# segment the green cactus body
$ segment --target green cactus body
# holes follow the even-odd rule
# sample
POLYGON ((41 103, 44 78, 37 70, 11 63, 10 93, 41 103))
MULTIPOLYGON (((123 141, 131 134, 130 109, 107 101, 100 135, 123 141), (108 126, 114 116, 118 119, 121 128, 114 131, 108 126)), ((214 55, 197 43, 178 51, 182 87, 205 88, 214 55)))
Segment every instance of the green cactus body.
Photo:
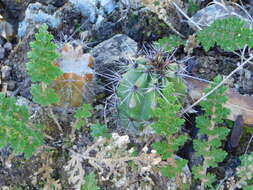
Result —
POLYGON ((149 73, 144 70, 146 70, 144 65, 138 63, 137 68, 130 69, 127 73, 123 74, 123 79, 120 84, 117 91, 121 101, 120 102, 119 106, 120 114, 137 121, 146 120, 150 119, 150 108, 152 103, 152 99, 154 92, 150 91, 151 92, 147 92, 147 90, 150 85, 151 81, 151 77, 149 73))
POLYGON ((152 113, 156 106, 157 96, 162 96, 161 91, 162 87, 166 86, 168 81, 172 81, 178 89, 178 94, 186 94, 186 89, 185 85, 182 80, 183 79, 176 78, 175 71, 175 66, 177 65, 172 64, 164 73, 157 69, 156 69, 154 65, 150 64, 148 60, 141 58, 142 59, 137 59, 136 64, 130 66, 127 72, 123 75, 117 90, 117 94, 119 98, 119 103, 118 108, 120 120, 122 121, 122 125, 128 125, 130 121, 135 122, 135 126, 139 127, 141 122, 146 121, 152 118, 152 113))

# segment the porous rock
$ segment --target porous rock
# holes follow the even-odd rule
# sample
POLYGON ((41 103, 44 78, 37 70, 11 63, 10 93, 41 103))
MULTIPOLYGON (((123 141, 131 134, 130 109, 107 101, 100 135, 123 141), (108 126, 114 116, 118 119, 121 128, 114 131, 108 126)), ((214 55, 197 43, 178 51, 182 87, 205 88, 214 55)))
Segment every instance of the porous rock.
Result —
POLYGON ((117 4, 115 0, 100 0, 100 5, 104 13, 108 15, 109 14, 113 12, 117 7, 117 4))
POLYGON ((8 80, 10 76, 11 70, 11 68, 10 67, 5 65, 6 66, 2 66, 1 71, 1 76, 3 80, 8 80))
POLYGON ((64 5, 67 1, 68 0, 36 0, 39 2, 43 4, 49 5, 50 4, 51 4, 56 7, 60 7, 64 5))
POLYGON ((20 1, 16 0, 1 0, 0 3, 0 13, 4 18, 5 19, 9 22, 11 22, 11 24, 15 24, 22 20, 24 18, 24 14, 27 7, 33 0, 24 0, 20 1))
POLYGON ((95 46, 91 52, 91 53, 95 58, 95 68, 96 72, 101 73, 109 72, 111 71, 120 69, 122 65, 122 63, 127 62, 129 61, 129 57, 134 56, 137 52, 137 43, 133 40, 127 36, 123 34, 118 34, 107 40, 102 42, 96 46, 95 46))
POLYGON ((120 11, 116 11, 109 15, 110 16, 102 17, 102 16, 97 18, 97 22, 92 27, 92 37, 97 41, 102 41, 112 37, 112 36, 116 34, 121 33, 125 34, 134 40, 138 42, 145 41, 150 41, 157 40, 161 36, 166 36, 172 33, 170 29, 163 21, 159 19, 157 15, 146 8, 134 9, 135 8, 127 10, 122 4, 122 9, 124 12, 124 14, 120 13, 120 11))
POLYGON ((26 77, 27 79, 27 73, 25 64, 28 62, 27 54, 30 50, 30 46, 29 43, 34 39, 35 29, 27 33, 25 37, 21 40, 20 41, 10 53, 7 60, 5 60, 5 65, 7 65, 11 67, 12 71, 12 79, 18 81, 23 81, 26 77))
POLYGON ((107 15, 112 13, 118 6, 116 1, 114 0, 69 0, 69 2, 73 5, 76 10, 80 12, 83 17, 87 17, 89 21, 89 22, 94 23, 96 22, 98 15, 106 16, 107 15))
POLYGON ((41 24, 46 23, 49 27, 56 28, 61 24, 61 19, 55 15, 56 8, 52 6, 44 6, 41 4, 37 2, 37 3, 30 4, 27 8, 26 12, 25 13, 25 17, 23 21, 19 24, 18 33, 18 35, 20 38, 25 36, 25 35, 29 30, 30 29, 34 28, 36 24, 41 24))
POLYGON ((73 5, 76 10, 80 12, 83 17, 88 17, 90 22, 95 23, 97 15, 96 1, 92 0, 69 0, 69 2, 73 5))
MULTIPOLYGON (((200 10, 194 15, 190 19, 201 27, 206 27, 211 25, 215 20, 222 19, 234 16, 237 16, 243 19, 246 19, 247 21, 245 14, 244 14, 237 9, 229 5, 225 5, 221 3, 217 3, 219 4, 213 4, 204 8, 200 10)), ((194 29, 196 29, 195 25, 193 25, 189 20, 189 25, 194 29)))
POLYGON ((12 44, 9 42, 8 42, 4 44, 4 48, 8 51, 10 51, 12 48, 12 44))
POLYGON ((0 33, 1 37, 2 37, 7 40, 12 40, 15 36, 15 31, 14 26, 2 18, 0 18, 0 33))
POLYGON ((5 49, 4 48, 0 46, 0 59, 3 59, 5 56, 5 49))

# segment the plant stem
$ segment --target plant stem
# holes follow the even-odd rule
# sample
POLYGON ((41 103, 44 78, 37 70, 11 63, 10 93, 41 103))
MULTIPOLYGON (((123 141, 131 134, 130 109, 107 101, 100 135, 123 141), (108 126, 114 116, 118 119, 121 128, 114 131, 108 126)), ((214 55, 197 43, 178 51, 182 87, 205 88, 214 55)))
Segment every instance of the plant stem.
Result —
POLYGON ((58 120, 54 114, 51 107, 50 106, 48 107, 50 116, 53 120, 57 126, 59 130, 63 133, 63 129, 62 128, 58 121, 58 120))
MULTIPOLYGON (((207 170, 209 166, 208 167, 207 159, 209 158, 204 157, 203 166, 203 175, 207 176, 207 170)), ((212 115, 210 119, 211 121, 211 126, 209 127, 209 131, 212 131, 215 127, 215 123, 214 121, 215 117, 214 119, 215 115, 213 114, 212 115)), ((211 149, 211 146, 209 142, 211 139, 210 140, 211 136, 208 136, 207 140, 208 144, 208 148, 207 146, 206 150, 208 153, 211 149)), ((204 190, 205 188, 205 184, 207 182, 202 179, 201 180, 201 190, 204 190)), ((215 108, 213 108, 212 113, 216 113, 215 112, 215 108)))

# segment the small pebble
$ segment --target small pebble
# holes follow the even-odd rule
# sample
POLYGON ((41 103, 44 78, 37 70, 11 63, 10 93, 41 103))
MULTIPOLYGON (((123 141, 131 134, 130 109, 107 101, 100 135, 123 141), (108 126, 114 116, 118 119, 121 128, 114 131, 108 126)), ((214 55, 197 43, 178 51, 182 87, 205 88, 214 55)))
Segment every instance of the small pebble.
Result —
POLYGON ((3 46, 5 42, 4 38, 0 36, 0 45, 3 46))
POLYGON ((4 44, 4 48, 9 51, 12 49, 12 44, 9 42, 8 42, 4 44))
POLYGON ((12 80, 11 80, 7 82, 7 90, 11 91, 15 90, 16 84, 16 82, 12 80))
POLYGON ((5 56, 5 49, 4 48, 0 46, 0 59, 3 59, 5 56))
POLYGON ((10 77, 11 69, 10 67, 5 65, 5 66, 2 67, 1 70, 2 79, 5 80, 6 80, 10 77))

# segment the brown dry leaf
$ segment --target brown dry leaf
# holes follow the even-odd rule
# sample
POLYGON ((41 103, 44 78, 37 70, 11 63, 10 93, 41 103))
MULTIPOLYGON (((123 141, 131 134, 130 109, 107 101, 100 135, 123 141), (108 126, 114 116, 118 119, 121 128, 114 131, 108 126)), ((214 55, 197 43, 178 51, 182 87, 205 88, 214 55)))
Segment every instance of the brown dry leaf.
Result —
MULTIPOLYGON (((245 125, 246 124, 253 124, 253 98, 249 96, 244 96, 240 94, 233 89, 229 89, 226 93, 229 99, 227 103, 224 106, 231 110, 231 112, 228 118, 229 119, 235 121, 238 115, 242 115, 244 120, 245 125)), ((189 95, 193 101, 195 101, 202 97, 204 94, 204 89, 208 87, 208 83, 203 81, 200 81, 195 79, 187 78, 186 83, 189 91, 189 95)))
POLYGON ((43 190, 60 190, 62 189, 61 185, 60 180, 55 180, 52 176, 54 169, 52 168, 53 162, 53 158, 52 160, 53 153, 51 152, 43 152, 41 155, 41 160, 43 161, 43 165, 42 166, 38 171, 34 173, 35 177, 33 181, 33 184, 36 184, 37 182, 37 176, 39 176, 40 175, 42 180, 45 184, 44 185, 43 190))

